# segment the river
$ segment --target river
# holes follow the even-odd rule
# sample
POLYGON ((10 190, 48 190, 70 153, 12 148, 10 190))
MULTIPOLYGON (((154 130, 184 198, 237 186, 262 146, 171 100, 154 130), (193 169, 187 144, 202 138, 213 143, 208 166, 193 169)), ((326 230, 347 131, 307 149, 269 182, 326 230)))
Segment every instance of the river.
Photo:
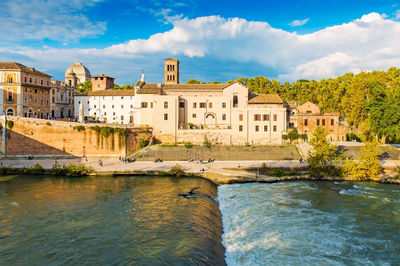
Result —
POLYGON ((224 229, 223 242, 226 249, 226 261, 228 265, 400 265, 400 186, 374 183, 326 182, 304 181, 268 184, 240 184, 220 186, 218 190, 224 229))
POLYGON ((224 265, 224 248, 221 242, 222 227, 220 213, 217 202, 212 199, 217 197, 217 188, 209 181, 197 178, 139 177, 105 177, 70 179, 63 179, 19 176, 8 181, 0 182, 0 265, 79 265, 84 264, 101 265, 203 265, 211 262, 217 265, 224 265), (204 196, 189 199, 177 196, 179 192, 190 190, 193 186, 202 186, 199 190, 204 196))

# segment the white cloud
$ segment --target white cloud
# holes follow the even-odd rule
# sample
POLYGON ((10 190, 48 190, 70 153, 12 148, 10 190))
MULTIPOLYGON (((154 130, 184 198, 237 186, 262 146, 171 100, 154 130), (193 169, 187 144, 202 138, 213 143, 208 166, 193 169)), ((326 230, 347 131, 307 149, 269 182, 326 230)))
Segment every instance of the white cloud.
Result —
POLYGON ((294 27, 305 25, 309 20, 309 18, 305 18, 307 19, 299 20, 295 20, 288 24, 291 26, 294 27))
POLYGON ((400 19, 400 10, 397 10, 395 13, 395 19, 400 19))
POLYGON ((82 38, 95 36, 104 33, 107 25, 103 22, 91 22, 87 16, 83 15, 82 10, 93 5, 103 0, 60 0, 56 1, 44 0, 5 0, 2 4, 2 14, 0 17, 0 34, 3 40, 12 41, 50 39, 65 42, 76 41, 82 38))
MULTIPOLYGON (((266 68, 278 74, 272 77, 282 80, 295 80, 300 78, 317 79, 337 76, 349 71, 356 72, 363 70, 382 70, 393 66, 400 67, 400 22, 384 18, 376 13, 371 13, 351 22, 331 27, 309 34, 297 34, 274 28, 265 22, 256 22, 238 18, 225 19, 219 16, 200 17, 193 19, 184 18, 172 21, 173 28, 166 32, 155 34, 146 39, 137 39, 124 43, 115 45, 102 49, 25 49, 13 52, 31 57, 44 65, 65 67, 71 62, 71 58, 76 58, 94 66, 96 71, 108 73, 125 82, 133 82, 137 78, 131 76, 135 69, 140 70, 143 66, 147 73, 162 64, 161 59, 167 56, 197 58, 214 62, 213 68, 230 69, 225 63, 229 61, 237 70, 242 65, 240 76, 247 75, 248 64, 260 66, 259 71, 256 75, 267 75, 266 68)), ((237 77, 226 77, 222 75, 218 78, 222 81, 237 77)), ((162 71, 153 75, 159 76, 158 80, 162 80, 162 71)), ((188 73, 193 76, 198 73, 188 73)))

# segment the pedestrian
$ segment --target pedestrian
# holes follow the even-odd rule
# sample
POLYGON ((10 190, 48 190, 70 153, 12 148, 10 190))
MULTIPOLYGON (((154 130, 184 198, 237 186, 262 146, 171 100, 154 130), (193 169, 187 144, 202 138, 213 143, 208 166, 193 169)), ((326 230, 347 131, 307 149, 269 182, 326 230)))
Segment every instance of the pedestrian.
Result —
POLYGON ((302 163, 303 161, 302 157, 300 157, 299 162, 302 163))

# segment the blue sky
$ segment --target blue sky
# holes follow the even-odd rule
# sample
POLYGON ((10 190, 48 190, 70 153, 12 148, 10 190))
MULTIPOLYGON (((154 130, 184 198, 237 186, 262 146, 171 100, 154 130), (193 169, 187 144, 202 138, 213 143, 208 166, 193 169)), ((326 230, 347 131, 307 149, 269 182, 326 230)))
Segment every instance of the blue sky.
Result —
POLYGON ((391 66, 400 67, 400 6, 398 1, 375 0, 351 1, 318 1, 314 0, 294 1, 287 0, 275 1, 239 1, 149 0, 2 0, 5 11, 0 18, 0 36, 0 61, 17 61, 49 73, 56 79, 62 80, 65 69, 78 60, 87 66, 94 75, 104 73, 115 77, 118 84, 134 83, 138 79, 143 68, 148 82, 162 82, 163 58, 176 57, 181 61, 181 82, 194 78, 206 81, 225 81, 244 76, 251 77, 261 75, 284 81, 293 81, 300 78, 315 79, 337 76, 349 71, 354 72, 386 69, 391 66))

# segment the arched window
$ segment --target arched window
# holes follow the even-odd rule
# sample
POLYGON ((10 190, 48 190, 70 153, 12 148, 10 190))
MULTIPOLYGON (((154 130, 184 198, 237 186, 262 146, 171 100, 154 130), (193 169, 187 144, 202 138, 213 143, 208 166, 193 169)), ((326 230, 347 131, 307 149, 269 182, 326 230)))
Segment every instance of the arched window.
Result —
POLYGON ((14 76, 10 75, 7 77, 8 83, 13 83, 13 77, 14 76))
POLYGON ((33 111, 34 110, 30 109, 28 111, 28 117, 33 117, 34 115, 33 111))
POLYGON ((69 86, 73 85, 72 84, 71 80, 68 81, 69 86))
POLYGON ((6 110, 6 115, 9 116, 14 116, 14 110, 11 108, 10 108, 6 110))

